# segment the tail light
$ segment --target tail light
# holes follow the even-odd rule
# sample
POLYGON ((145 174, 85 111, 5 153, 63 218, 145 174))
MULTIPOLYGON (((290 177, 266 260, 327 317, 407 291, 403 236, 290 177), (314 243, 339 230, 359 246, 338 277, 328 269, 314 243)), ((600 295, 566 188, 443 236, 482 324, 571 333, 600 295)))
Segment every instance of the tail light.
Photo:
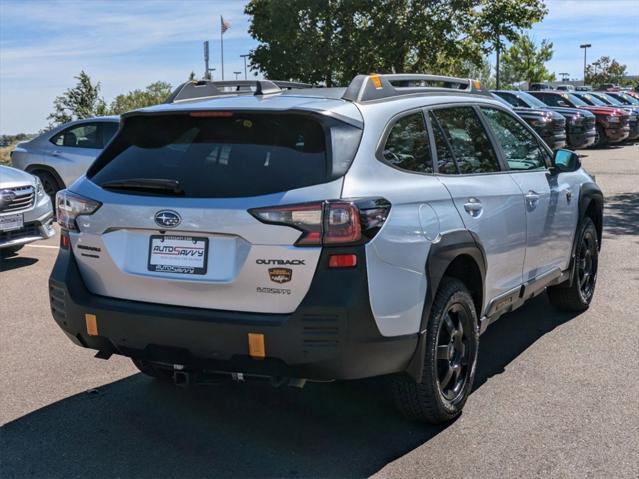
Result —
POLYGON ((383 198, 372 198, 372 199, 338 200, 251 209, 249 213, 262 222, 268 224, 275 224, 289 226, 300 230, 302 234, 295 243, 296 246, 340 245, 351 244, 363 244, 375 236, 384 223, 390 210, 391 204, 383 198))
POLYGON ((71 231, 78 231, 79 229, 75 219, 82 215, 90 215, 96 212, 102 204, 100 202, 84 197, 66 190, 60 190, 56 196, 56 211, 57 221, 61 227, 71 231))

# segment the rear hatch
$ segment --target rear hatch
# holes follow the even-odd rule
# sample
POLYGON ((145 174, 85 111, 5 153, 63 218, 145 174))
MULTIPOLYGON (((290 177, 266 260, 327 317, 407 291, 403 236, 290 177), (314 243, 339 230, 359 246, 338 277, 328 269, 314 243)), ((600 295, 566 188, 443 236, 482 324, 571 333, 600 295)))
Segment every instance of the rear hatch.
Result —
POLYGON ((273 224, 248 210, 340 198, 343 177, 357 150, 361 134, 360 128, 318 113, 292 112, 201 111, 125 115, 121 130, 87 173, 87 178, 73 186, 73 192, 100 203, 92 214, 76 217, 77 231, 70 231, 71 246, 88 289, 95 294, 139 301, 222 310, 271 313, 288 313, 295 310, 308 291, 321 253, 321 245, 295 245, 304 234, 296 225, 312 219, 317 212, 301 210, 293 213, 287 225, 273 224))

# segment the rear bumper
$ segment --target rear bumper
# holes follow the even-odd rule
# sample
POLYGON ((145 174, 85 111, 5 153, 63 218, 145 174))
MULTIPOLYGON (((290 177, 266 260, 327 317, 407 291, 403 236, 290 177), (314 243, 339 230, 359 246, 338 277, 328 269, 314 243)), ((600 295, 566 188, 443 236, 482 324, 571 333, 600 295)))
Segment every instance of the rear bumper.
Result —
POLYGON ((290 314, 256 314, 162 305, 110 298, 94 295, 85 286, 72 253, 61 249, 49 281, 51 310, 55 321, 76 344, 99 351, 172 364, 181 364, 186 368, 321 380, 363 378, 405 371, 417 347, 417 335, 388 338, 380 335, 370 309, 363 248, 357 248, 358 266, 352 269, 327 269, 328 253, 323 253, 310 290, 297 310, 290 314), (264 334, 266 359, 255 359, 249 356, 248 333, 264 334), (85 314, 96 315, 98 335, 90 336, 87 332, 85 314))

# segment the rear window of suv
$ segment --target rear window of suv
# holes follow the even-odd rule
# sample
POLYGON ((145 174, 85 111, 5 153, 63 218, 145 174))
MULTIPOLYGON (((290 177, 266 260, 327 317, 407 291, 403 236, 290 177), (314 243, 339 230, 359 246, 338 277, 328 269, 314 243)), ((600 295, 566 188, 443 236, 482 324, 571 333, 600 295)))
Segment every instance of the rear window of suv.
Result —
POLYGON ((285 191, 327 182, 344 174, 356 152, 362 130, 334 120, 334 124, 329 124, 312 115, 296 114, 218 112, 186 113, 128 117, 122 129, 88 172, 92 181, 100 186, 106 183, 138 179, 162 179, 177 180, 186 197, 213 197, 217 198, 255 196, 285 191))

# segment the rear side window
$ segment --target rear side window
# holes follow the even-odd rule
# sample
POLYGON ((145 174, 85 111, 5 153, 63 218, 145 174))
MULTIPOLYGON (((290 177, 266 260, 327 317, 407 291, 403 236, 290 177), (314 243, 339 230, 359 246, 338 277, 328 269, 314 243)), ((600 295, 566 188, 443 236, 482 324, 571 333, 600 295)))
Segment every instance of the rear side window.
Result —
POLYGON ((99 131, 99 123, 85 123, 80 125, 70 127, 54 136, 50 141, 57 146, 81 148, 88 148, 97 149, 102 148, 101 141, 98 131, 99 131))
POLYGON ((432 128, 439 128, 447 143, 451 148, 454 159, 461 174, 487 173, 499 171, 500 167, 495 151, 483 126, 473 107, 458 107, 433 110, 434 123, 432 128))
POLYGON ((390 164, 398 168, 414 172, 423 173, 433 173, 433 165, 427 131, 424 120, 423 114, 419 112, 404 117, 398 120, 393 126, 387 138, 383 152, 384 159, 390 164))
POLYGON ((102 146, 105 147, 117 131, 119 127, 119 123, 109 122, 105 122, 101 124, 102 130, 102 146))
POLYGON ((164 179, 177 180, 186 197, 231 197, 254 196, 280 192, 326 182, 344 174, 358 147, 361 130, 345 124, 334 125, 335 134, 331 137, 332 126, 323 124, 315 116, 296 114, 258 114, 226 112, 135 116, 125 119, 124 126, 89 171, 89 176, 98 186, 107 182, 137 179, 164 179), (332 149, 339 150, 334 156, 330 154, 332 149))

